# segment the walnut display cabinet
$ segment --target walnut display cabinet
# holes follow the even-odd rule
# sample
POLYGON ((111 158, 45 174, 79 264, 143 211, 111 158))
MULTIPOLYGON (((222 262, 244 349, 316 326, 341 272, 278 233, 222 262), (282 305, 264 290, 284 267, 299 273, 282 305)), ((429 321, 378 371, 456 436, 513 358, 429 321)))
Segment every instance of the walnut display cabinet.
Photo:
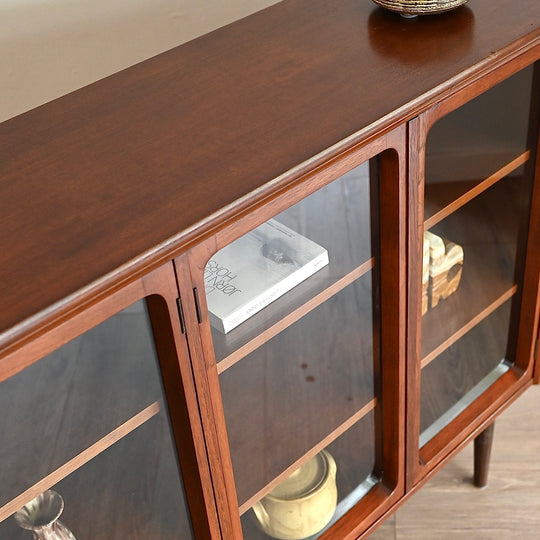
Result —
POLYGON ((0 272, 1 538, 26 538, 12 515, 47 488, 57 490, 66 501, 62 520, 79 539, 173 539, 364 538, 466 444, 475 440, 475 484, 485 485, 495 416, 540 377, 537 349, 540 305, 540 4, 535 0, 477 0, 446 14, 409 20, 362 0, 287 0, 0 124, 1 255, 0 272), (251 303, 226 318, 234 299, 245 295, 251 303), (265 237, 270 228, 283 238, 265 237))

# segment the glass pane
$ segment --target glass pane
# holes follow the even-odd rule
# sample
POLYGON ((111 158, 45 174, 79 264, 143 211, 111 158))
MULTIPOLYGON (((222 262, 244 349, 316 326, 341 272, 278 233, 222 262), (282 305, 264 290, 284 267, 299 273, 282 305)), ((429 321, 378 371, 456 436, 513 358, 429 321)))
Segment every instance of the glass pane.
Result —
POLYGON ((379 415, 381 405, 378 393, 379 353, 374 337, 379 320, 378 299, 374 297, 376 265, 371 236, 375 219, 368 166, 363 164, 285 211, 216 254, 208 264, 205 272, 208 304, 214 326, 213 335, 236 485, 245 539, 276 537, 314 538, 360 499, 377 483, 379 415), (260 289, 270 290, 276 264, 286 267, 275 281, 284 281, 300 269, 300 275, 276 294, 260 295, 254 315, 245 307, 246 320, 227 331, 215 319, 219 307, 213 297, 221 286, 221 296, 246 292, 251 281, 260 289), (270 244, 275 247, 272 262, 262 261, 261 254, 270 244), (308 239, 307 245, 297 242, 298 235, 308 239), (215 279, 218 273, 228 281, 220 283, 215 279), (323 258, 321 263, 310 263, 318 257, 323 258))
POLYGON ((437 432, 454 418, 482 392, 500 376, 509 369, 509 363, 505 360, 510 316, 510 302, 508 301, 455 343, 442 352, 439 359, 424 367, 421 376, 422 387, 421 446, 430 440, 437 432))
POLYGON ((515 325, 524 257, 523 243, 526 230, 531 182, 527 173, 530 157, 527 147, 528 118, 532 70, 526 69, 437 122, 428 135, 426 165, 422 340, 422 396, 420 445, 425 444, 508 369, 514 360, 515 325))
MULTIPOLYGON (((46 477, 44 489, 52 489, 62 496, 65 507, 60 519, 78 538, 109 539, 192 539, 191 527, 167 417, 151 330, 144 301, 140 301, 50 354, 0 385, 0 409, 4 412, 0 418, 0 455, 2 486, 0 497, 0 511, 10 514, 14 511, 13 500, 27 490, 35 491, 37 482, 46 477)), ((0 538, 28 539, 29 533, 18 527, 12 515, 0 523, 0 538)))

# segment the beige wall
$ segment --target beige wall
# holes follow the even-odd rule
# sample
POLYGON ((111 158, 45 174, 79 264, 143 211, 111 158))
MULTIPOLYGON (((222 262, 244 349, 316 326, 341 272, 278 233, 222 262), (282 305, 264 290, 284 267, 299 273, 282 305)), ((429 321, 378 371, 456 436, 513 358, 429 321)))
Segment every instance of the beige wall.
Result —
POLYGON ((277 2, 279 0, 0 0, 0 122, 124 68, 277 2))

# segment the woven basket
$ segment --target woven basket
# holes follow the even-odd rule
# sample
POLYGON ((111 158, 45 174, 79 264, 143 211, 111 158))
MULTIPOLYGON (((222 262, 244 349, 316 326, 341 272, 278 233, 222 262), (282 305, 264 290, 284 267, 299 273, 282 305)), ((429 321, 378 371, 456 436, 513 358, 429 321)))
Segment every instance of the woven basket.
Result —
POLYGON ((412 16, 424 14, 432 14, 447 11, 458 7, 469 0, 372 0, 377 4, 385 8, 399 13, 406 16, 412 16))

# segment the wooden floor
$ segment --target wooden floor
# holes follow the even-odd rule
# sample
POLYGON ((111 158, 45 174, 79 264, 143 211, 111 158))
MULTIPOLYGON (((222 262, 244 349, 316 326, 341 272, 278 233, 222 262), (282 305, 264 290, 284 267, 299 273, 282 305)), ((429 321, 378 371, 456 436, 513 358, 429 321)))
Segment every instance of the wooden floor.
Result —
POLYGON ((498 418, 495 428, 495 435, 488 486, 482 490, 472 486, 472 468, 473 458, 472 445, 468 446, 376 531, 370 536, 370 540, 483 540, 540 539, 540 385, 528 390, 498 418))

